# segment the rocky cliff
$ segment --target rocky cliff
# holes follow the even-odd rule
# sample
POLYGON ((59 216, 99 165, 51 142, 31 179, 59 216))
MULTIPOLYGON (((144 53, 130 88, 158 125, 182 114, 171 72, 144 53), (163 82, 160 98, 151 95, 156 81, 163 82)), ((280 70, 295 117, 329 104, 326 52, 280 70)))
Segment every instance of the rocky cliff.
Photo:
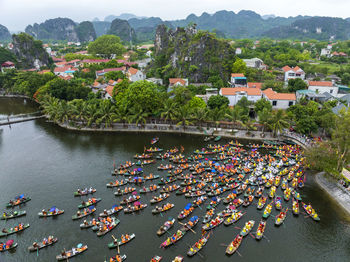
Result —
POLYGON ((5 26, 1 25, 0 26, 0 41, 9 40, 11 39, 11 35, 9 31, 5 26))
POLYGON ((223 80, 228 80, 231 70, 232 64, 235 58, 233 50, 227 40, 217 39, 215 35, 206 31, 198 31, 194 26, 186 28, 169 29, 164 25, 160 25, 157 29, 155 39, 155 61, 152 67, 156 68, 162 67, 161 71, 164 73, 162 77, 165 79, 169 77, 178 77, 189 78, 191 82, 206 82, 210 76, 219 75, 223 80))
POLYGON ((56 18, 47 20, 43 23, 39 24, 30 25, 26 27, 25 32, 40 40, 62 40, 76 42, 80 42, 91 41, 96 39, 96 33, 93 26, 91 22, 83 22, 77 25, 73 20, 66 18, 56 18))
POLYGON ((36 40, 31 36, 25 33, 20 33, 20 34, 12 36, 12 40, 13 46, 12 52, 14 53, 17 58, 18 63, 21 68, 35 68, 33 67, 39 68, 43 66, 50 66, 50 59, 48 53, 43 49, 41 40, 36 40))
POLYGON ((109 31, 108 30, 108 34, 110 34, 115 35, 120 37, 122 41, 129 42, 135 42, 136 40, 136 36, 135 31, 126 20, 122 20, 117 18, 113 20, 109 31))

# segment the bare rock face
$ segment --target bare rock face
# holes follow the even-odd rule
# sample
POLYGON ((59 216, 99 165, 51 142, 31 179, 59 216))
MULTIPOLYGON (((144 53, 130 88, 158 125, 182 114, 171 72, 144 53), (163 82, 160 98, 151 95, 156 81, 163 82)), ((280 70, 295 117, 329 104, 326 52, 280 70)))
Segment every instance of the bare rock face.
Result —
POLYGON ((62 40, 74 42, 83 42, 92 41, 96 39, 96 33, 92 23, 87 21, 77 24, 72 20, 67 18, 56 18, 47 20, 43 23, 39 24, 30 25, 26 27, 25 32, 30 35, 38 39, 43 40, 62 40))
POLYGON ((20 34, 12 36, 13 47, 12 51, 17 58, 18 64, 19 62, 20 67, 25 68, 39 68, 43 66, 50 66, 50 59, 48 54, 42 46, 42 41, 36 40, 31 36, 25 33, 20 33, 20 34))
POLYGON ((11 35, 9 31, 5 26, 1 25, 0 26, 0 41, 9 40, 11 39, 11 35))
POLYGON ((221 39, 217 39, 214 34, 204 31, 198 31, 195 25, 185 28, 178 28, 175 30, 169 29, 164 25, 158 25, 155 37, 155 61, 151 67, 157 68, 162 67, 165 73, 165 76, 189 78, 191 82, 206 82, 211 75, 218 75, 223 79, 229 79, 232 64, 234 60, 234 52, 228 41, 221 39))
POLYGON ((112 21, 110 29, 108 32, 108 34, 116 35, 116 36, 120 37, 121 40, 127 42, 135 42, 136 40, 136 35, 134 30, 130 25, 128 22, 128 21, 116 18, 112 21))

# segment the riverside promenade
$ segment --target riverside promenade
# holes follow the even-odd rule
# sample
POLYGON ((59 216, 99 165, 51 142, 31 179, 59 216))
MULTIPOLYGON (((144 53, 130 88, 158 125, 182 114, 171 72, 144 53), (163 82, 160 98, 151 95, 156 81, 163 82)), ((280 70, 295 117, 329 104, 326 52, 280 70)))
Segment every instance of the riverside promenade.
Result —
POLYGON ((315 175, 315 179, 318 185, 325 191, 333 198, 334 198, 339 205, 346 211, 349 216, 350 214, 350 191, 349 191, 339 184, 335 179, 328 176, 326 176, 325 172, 322 172, 315 175))

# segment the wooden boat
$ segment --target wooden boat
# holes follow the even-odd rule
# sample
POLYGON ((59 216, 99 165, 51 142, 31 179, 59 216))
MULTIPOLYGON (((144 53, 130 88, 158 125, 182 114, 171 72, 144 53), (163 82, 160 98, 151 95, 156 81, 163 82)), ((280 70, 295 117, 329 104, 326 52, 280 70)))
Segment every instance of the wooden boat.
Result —
POLYGON ((60 215, 64 213, 64 210, 60 210, 55 207, 51 207, 53 208, 46 210, 48 211, 42 210, 42 211, 38 213, 39 217, 52 217, 60 215))
POLYGON ((152 148, 152 147, 148 149, 146 149, 146 152, 151 153, 155 153, 164 151, 163 150, 163 149, 155 147, 156 148, 152 148))
POLYGON ((170 185, 166 187, 162 187, 161 191, 160 192, 160 193, 164 193, 171 192, 178 190, 180 187, 179 185, 175 184, 174 185, 170 185))
POLYGON ((178 179, 176 177, 172 177, 169 179, 165 179, 164 181, 163 177, 158 183, 158 185, 166 185, 174 182, 178 179))
POLYGON ((241 243, 243 238, 244 237, 239 234, 238 234, 232 242, 228 245, 226 249, 226 253, 227 255, 231 255, 237 250, 241 243))
POLYGON ((107 188, 112 188, 122 186, 127 184, 129 182, 126 180, 120 180, 122 181, 117 180, 113 182, 111 182, 107 184, 106 185, 107 188))
POLYGON ((140 155, 138 154, 137 154, 133 157, 136 159, 149 159, 153 157, 153 155, 151 154, 144 154, 144 153, 140 155))
POLYGON ((160 236, 164 234, 166 232, 171 228, 174 226, 175 221, 176 220, 172 218, 172 219, 167 221, 161 226, 157 232, 157 235, 160 236))
POLYGON ((167 238, 164 242, 161 243, 160 247, 166 248, 176 243, 177 242, 185 235, 186 231, 177 230, 177 232, 172 235, 173 236, 167 238))
POLYGON ((120 222, 120 220, 118 219, 113 219, 109 226, 110 227, 108 227, 104 230, 101 231, 101 227, 99 230, 96 234, 98 235, 96 236, 102 236, 108 233, 114 229, 120 222))
POLYGON ((293 198, 292 201, 292 211, 294 215, 299 215, 300 210, 299 209, 299 202, 293 198))
POLYGON ((33 246, 28 247, 28 249, 30 252, 34 252, 43 248, 45 248, 49 246, 54 245, 58 240, 58 238, 53 238, 52 236, 52 239, 49 243, 47 240, 45 244, 44 240, 40 242, 35 246, 31 245, 33 246))
POLYGON ((199 217, 198 216, 194 216, 190 218, 190 220, 181 227, 180 230, 186 232, 196 226, 199 221, 199 217))
POLYGON ((276 186, 272 186, 269 192, 269 196, 270 198, 274 198, 276 191, 277 187, 276 189, 276 186))
POLYGON ((247 197, 251 195, 253 195, 254 191, 255 191, 255 187, 253 186, 248 187, 245 191, 244 196, 247 197))
POLYGON ((267 197, 266 196, 262 196, 259 200, 257 205, 257 209, 261 210, 265 205, 267 200, 267 197))
POLYGON ((130 235, 127 235, 129 234, 123 235, 121 236, 120 240, 116 239, 114 239, 114 241, 108 244, 108 246, 110 249, 115 248, 119 245, 120 246, 128 243, 135 238, 135 234, 134 233, 130 235))
POLYGON ((13 234, 18 233, 25 230, 26 229, 30 227, 30 225, 28 224, 22 224, 23 223, 19 224, 20 225, 13 227, 15 228, 3 229, 0 233, 0 237, 5 237, 13 234), (20 226, 21 224, 21 229, 20 230, 20 226))
POLYGON ((142 166, 152 164, 156 162, 156 160, 154 159, 150 159, 146 160, 140 160, 137 162, 136 163, 137 166, 142 166))
POLYGON ((156 144, 159 140, 159 137, 156 137, 151 140, 151 145, 152 145, 156 144))
POLYGON ((214 141, 217 142, 221 140, 221 136, 218 136, 214 138, 214 141))
POLYGON ((238 221, 245 213, 244 213, 241 211, 235 211, 237 212, 233 212, 231 216, 226 219, 224 223, 225 226, 228 226, 238 221))
POLYGON ((230 205, 232 205, 236 207, 236 208, 242 205, 244 202, 241 198, 238 198, 234 199, 231 203, 230 201, 230 205))
POLYGON ((74 196, 85 196, 89 194, 93 194, 96 193, 96 189, 94 188, 89 188, 91 189, 84 188, 86 189, 78 189, 75 193, 74 191, 74 196))
POLYGON ((99 217, 106 217, 116 214, 120 211, 124 209, 123 208, 122 206, 113 205, 111 209, 105 210, 103 210, 105 211, 101 213, 100 212, 99 217))
POLYGON ((19 245, 16 243, 14 243, 13 240, 8 240, 13 242, 11 243, 13 244, 9 245, 7 245, 5 244, 9 242, 8 241, 5 243, 0 243, 0 252, 3 252, 11 250, 16 248, 19 245))
POLYGON ((139 192, 142 194, 149 193, 149 192, 153 192, 159 189, 161 187, 154 185, 150 185, 150 186, 146 188, 147 187, 142 188, 139 192))
POLYGON ((11 212, 8 212, 10 213, 4 212, 1 218, 0 219, 2 220, 6 220, 15 218, 20 217, 26 215, 26 211, 15 211, 11 212))
POLYGON ((260 186, 258 189, 258 191, 257 189, 254 196, 257 198, 260 198, 262 195, 264 191, 264 186, 260 186))
POLYGON ((266 220, 261 220, 258 226, 258 228, 256 232, 255 237, 256 240, 260 240, 263 236, 265 230, 266 224, 266 220))
POLYGON ((274 202, 276 210, 281 210, 282 208, 282 198, 280 196, 276 196, 274 202))
MULTIPOLYGON (((85 220, 84 219, 84 223, 80 224, 80 228, 83 229, 87 229, 92 227, 96 227, 98 226, 100 222, 94 218, 93 220, 92 218, 92 220, 88 222, 85 220)), ((97 227, 96 231, 98 229, 97 227)))
POLYGON ((306 204, 302 202, 302 205, 305 211, 312 219, 316 221, 320 221, 320 219, 318 215, 309 203, 309 205, 306 205, 306 204))
POLYGON ((251 221, 246 222, 244 227, 242 229, 240 233, 240 235, 244 237, 244 236, 248 235, 254 226, 255 222, 254 220, 249 220, 251 221))
POLYGON ((125 188, 121 190, 122 189, 119 189, 115 192, 114 193, 115 196, 120 196, 129 194, 137 190, 135 189, 137 188, 129 187, 125 187, 125 188))
POLYGON ((153 257, 150 261, 151 262, 158 262, 162 260, 162 257, 157 255, 153 257))
POLYGON ((161 194, 158 196, 154 196, 150 201, 151 205, 152 204, 158 203, 166 199, 170 196, 170 194, 164 193, 162 194, 161 194))
POLYGON ((190 248, 187 253, 188 256, 193 256, 199 252, 206 244, 207 243, 210 236, 210 233, 204 233, 200 239, 193 245, 190 248))
POLYGON ((141 197, 137 195, 131 195, 133 196, 128 196, 130 197, 123 199, 121 202, 120 200, 120 205, 126 205, 134 202, 139 200, 141 197))
POLYGON ((88 246, 86 245, 82 245, 80 244, 77 246, 78 247, 71 250, 62 252, 62 254, 56 256, 56 258, 58 261, 67 260, 72 257, 73 257, 82 253, 88 249, 88 246))
POLYGON ((88 207, 90 208, 86 208, 80 212, 81 211, 76 212, 78 213, 72 216, 72 220, 76 220, 87 216, 94 213, 96 210, 97 209, 93 206, 88 207))
POLYGON ((224 222, 224 218, 219 216, 218 216, 214 219, 213 219, 209 222, 202 226, 202 229, 207 231, 213 229, 218 226, 224 222))
POLYGON ((177 256, 171 261, 174 262, 183 262, 184 258, 183 257, 178 255, 179 256, 177 256))
POLYGON ((301 201, 302 199, 300 195, 300 193, 295 190, 294 191, 293 189, 292 194, 296 200, 301 201))
POLYGON ((82 201, 84 202, 77 207, 80 209, 81 209, 89 207, 96 204, 102 200, 101 198, 91 198, 87 201, 82 201))
POLYGON ((122 261, 126 260, 127 257, 126 254, 120 255, 121 254, 117 254, 115 257, 111 257, 109 261, 112 262, 122 262, 122 261))
POLYGON ((141 204, 139 205, 129 206, 125 208, 124 209, 124 213, 127 214, 137 212, 142 210, 147 207, 147 204, 141 204))
POLYGON ((272 210, 273 200, 272 202, 268 204, 264 210, 263 214, 263 218, 267 219, 270 215, 272 210))
POLYGON ((189 192, 185 194, 186 199, 187 198, 198 197, 205 195, 207 193, 204 191, 195 191, 193 192, 189 192))
POLYGON ((252 195, 250 195, 246 198, 245 199, 243 203, 243 206, 246 207, 250 205, 253 201, 254 200, 254 196, 252 195))
POLYGON ((175 205, 170 203, 166 203, 168 204, 165 204, 161 207, 160 208, 156 206, 152 211, 152 214, 157 214, 165 212, 173 208, 175 205))
POLYGON ((194 207, 198 207, 204 203, 207 199, 207 198, 206 196, 203 196, 199 197, 193 201, 193 205, 194 207))
POLYGON ((9 208, 23 204, 31 200, 31 198, 27 197, 23 196, 25 195, 22 195, 15 197, 15 200, 10 200, 8 204, 7 203, 6 207, 9 208))
POLYGON ((275 223, 276 227, 277 226, 281 225, 284 221, 286 217, 288 209, 289 208, 287 208, 283 210, 278 214, 280 215, 276 216, 275 223))
POLYGON ((212 221, 213 216, 215 215, 214 208, 211 209, 207 211, 205 216, 203 216, 203 221, 201 222, 205 224, 208 223, 211 219, 212 221))
POLYGON ((194 210, 194 206, 193 208, 192 203, 190 203, 186 205, 185 209, 180 212, 177 218, 180 220, 185 218, 189 216, 194 210))
POLYGON ((285 201, 289 201, 291 194, 291 190, 288 186, 284 191, 284 199, 285 201))

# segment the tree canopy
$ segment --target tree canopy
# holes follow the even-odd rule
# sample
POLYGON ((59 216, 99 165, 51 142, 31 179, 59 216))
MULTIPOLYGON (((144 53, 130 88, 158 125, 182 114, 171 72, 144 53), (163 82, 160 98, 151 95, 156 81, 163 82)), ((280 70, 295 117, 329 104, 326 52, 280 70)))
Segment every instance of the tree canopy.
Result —
POLYGON ((123 46, 119 37, 114 35, 103 35, 98 38, 93 42, 91 42, 88 46, 88 51, 90 54, 97 55, 108 58, 112 58, 113 56, 114 55, 119 56, 126 50, 123 46))

